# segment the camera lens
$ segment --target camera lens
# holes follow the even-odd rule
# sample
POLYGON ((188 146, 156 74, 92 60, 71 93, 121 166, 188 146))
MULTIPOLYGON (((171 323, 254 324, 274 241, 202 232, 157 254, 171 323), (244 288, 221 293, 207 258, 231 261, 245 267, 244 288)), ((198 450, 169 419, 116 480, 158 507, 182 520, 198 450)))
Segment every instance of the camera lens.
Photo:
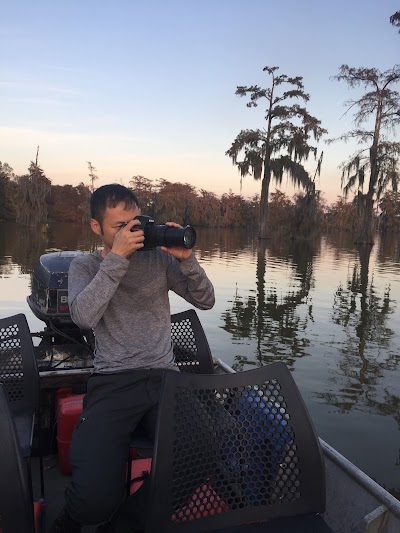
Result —
POLYGON ((190 249, 194 247, 196 240, 196 234, 195 230, 191 227, 187 227, 182 229, 184 230, 183 234, 183 246, 188 249, 190 249))
POLYGON ((177 228, 166 226, 164 226, 165 230, 163 242, 163 245, 169 247, 184 247, 188 249, 192 248, 195 244, 196 240, 196 234, 195 230, 191 226, 187 226, 183 228, 177 228))
POLYGON ((194 247, 196 240, 196 233, 193 227, 189 226, 176 228, 171 226, 163 225, 156 225, 151 217, 143 215, 139 215, 136 217, 141 223, 140 227, 137 226, 132 228, 131 231, 138 229, 143 229, 144 235, 144 247, 140 249, 141 251, 151 250, 158 246, 175 247, 183 247, 189 249, 194 247))

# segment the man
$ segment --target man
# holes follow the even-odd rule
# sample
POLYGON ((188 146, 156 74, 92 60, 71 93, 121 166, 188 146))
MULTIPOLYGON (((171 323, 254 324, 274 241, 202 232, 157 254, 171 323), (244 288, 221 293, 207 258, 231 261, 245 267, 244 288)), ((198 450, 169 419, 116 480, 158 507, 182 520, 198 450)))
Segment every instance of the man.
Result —
MULTIPOLYGON (((69 272, 69 300, 71 315, 75 323, 83 329, 94 329, 95 340, 94 371, 89 380, 82 415, 73 434, 70 453, 72 468, 72 479, 66 490, 66 507, 53 525, 52 532, 81 532, 81 525, 109 523, 98 531, 132 531, 135 525, 130 523, 129 513, 130 497, 124 501, 125 491, 127 451, 131 434, 139 422, 143 422, 153 438, 162 376, 165 371, 176 369, 171 341, 170 307, 168 293, 170 289, 199 309, 210 309, 214 304, 214 291, 211 283, 197 261, 191 249, 163 247, 144 251, 144 230, 134 229, 141 223, 134 218, 141 213, 136 195, 129 189, 116 183, 98 188, 91 197, 91 229, 103 240, 104 248, 77 258, 72 262, 69 272)), ((181 227, 171 221, 168 226, 181 227)))

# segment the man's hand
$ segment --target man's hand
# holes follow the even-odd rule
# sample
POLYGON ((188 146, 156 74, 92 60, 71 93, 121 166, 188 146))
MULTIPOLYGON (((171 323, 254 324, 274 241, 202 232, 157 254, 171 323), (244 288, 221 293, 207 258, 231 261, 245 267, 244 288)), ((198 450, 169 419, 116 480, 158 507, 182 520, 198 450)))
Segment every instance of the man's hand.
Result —
POLYGON ((135 219, 129 221, 125 226, 121 228, 115 236, 111 250, 114 253, 123 257, 128 258, 136 251, 144 246, 144 233, 142 229, 130 231, 132 227, 133 229, 135 225, 140 225, 140 221, 135 219))
MULTIPOLYGON (((162 246, 161 248, 163 251, 168 253, 173 256, 180 261, 182 261, 188 258, 192 253, 192 249, 188 249, 183 247, 168 247, 162 246)), ((179 228, 183 227, 182 226, 173 222, 166 222, 165 226, 166 225, 172 227, 179 228)))

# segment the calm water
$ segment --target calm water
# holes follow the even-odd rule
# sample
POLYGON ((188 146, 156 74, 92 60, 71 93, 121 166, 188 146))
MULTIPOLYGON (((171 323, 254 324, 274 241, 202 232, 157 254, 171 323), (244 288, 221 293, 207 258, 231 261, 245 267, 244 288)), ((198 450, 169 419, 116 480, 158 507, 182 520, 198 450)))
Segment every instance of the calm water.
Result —
MULTIPOLYGON (((360 255, 348 236, 324 237, 314 242, 299 243, 277 239, 266 242, 262 249, 256 240, 245 232, 208 230, 199 229, 196 255, 215 285, 217 305, 210 311, 198 311, 213 353, 237 369, 246 369, 273 361, 284 361, 290 368, 307 404, 319 435, 386 488, 400 492, 400 249, 397 237, 389 237, 377 241, 370 254, 360 255)), ((53 225, 48 234, 30 232, 13 224, 0 225, 0 317, 25 312, 32 331, 40 331, 45 324, 33 316, 25 300, 30 291, 30 272, 42 253, 57 250, 94 249, 98 243, 86 230, 73 225, 53 225)), ((189 308, 187 303, 171 294, 172 313, 189 308)))

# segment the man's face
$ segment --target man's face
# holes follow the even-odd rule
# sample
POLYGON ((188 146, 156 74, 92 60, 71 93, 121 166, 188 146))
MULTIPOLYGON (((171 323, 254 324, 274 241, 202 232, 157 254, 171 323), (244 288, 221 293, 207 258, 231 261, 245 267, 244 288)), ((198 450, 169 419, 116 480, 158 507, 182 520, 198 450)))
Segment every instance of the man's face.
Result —
POLYGON ((113 245, 115 236, 126 223, 134 218, 138 215, 140 215, 140 210, 138 207, 125 209, 125 203, 121 202, 115 207, 107 207, 101 225, 97 220, 93 219, 91 221, 91 227, 92 231, 101 237, 105 246, 105 251, 110 251, 113 245))

